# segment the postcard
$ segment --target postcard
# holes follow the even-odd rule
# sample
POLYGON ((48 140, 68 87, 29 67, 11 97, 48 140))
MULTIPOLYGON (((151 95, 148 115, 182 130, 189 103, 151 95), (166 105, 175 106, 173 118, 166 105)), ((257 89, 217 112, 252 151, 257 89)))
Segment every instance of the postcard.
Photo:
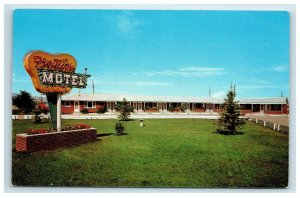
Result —
POLYGON ((12 186, 55 187, 103 187, 154 188, 287 188, 289 184, 289 125, 290 21, 289 11, 177 10, 101 9, 16 9, 13 13, 12 120, 12 175, 11 182, 12 186))

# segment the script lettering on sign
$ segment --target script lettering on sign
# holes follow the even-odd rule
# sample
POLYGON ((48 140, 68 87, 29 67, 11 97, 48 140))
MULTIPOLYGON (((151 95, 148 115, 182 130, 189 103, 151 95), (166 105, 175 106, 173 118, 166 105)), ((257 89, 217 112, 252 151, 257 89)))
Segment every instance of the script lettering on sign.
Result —
POLYGON ((33 82, 35 88, 38 92, 45 93, 65 93, 69 92, 73 88, 85 88, 87 85, 87 78, 91 76, 87 74, 81 74, 75 73, 77 63, 74 57, 68 54, 50 54, 45 52, 39 51, 35 51, 26 55, 24 62, 24 66, 26 70, 29 74, 33 82))

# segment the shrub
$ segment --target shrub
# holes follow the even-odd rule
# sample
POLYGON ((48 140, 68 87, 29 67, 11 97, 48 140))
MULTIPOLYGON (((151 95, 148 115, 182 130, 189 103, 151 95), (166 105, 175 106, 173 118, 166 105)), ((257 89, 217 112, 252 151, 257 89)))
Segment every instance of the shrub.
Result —
POLYGON ((84 129, 91 128, 90 125, 82 123, 78 123, 77 125, 76 123, 74 127, 77 129, 84 129))
POLYGON ((104 107, 106 106, 102 106, 98 108, 100 109, 97 110, 97 113, 106 113, 107 111, 108 110, 104 107))
POLYGON ((175 112, 175 108, 172 106, 170 106, 169 109, 169 111, 173 112, 174 110, 175 112))
POLYGON ((34 118, 34 123, 38 123, 36 124, 42 123, 42 119, 40 115, 35 115, 34 118))
POLYGON ((188 104, 185 103, 181 105, 180 108, 181 111, 184 112, 188 109, 188 104))
MULTIPOLYGON (((81 123, 77 123, 77 124, 66 126, 62 128, 61 127, 61 131, 67 131, 81 129, 87 129, 91 128, 91 126, 87 124, 81 123)), ((47 129, 49 130, 42 128, 38 129, 34 129, 28 128, 30 129, 26 129, 25 132, 26 133, 29 135, 36 134, 40 134, 52 132, 58 131, 55 129, 56 130, 51 129, 47 129)))
POLYGON ((49 113, 49 109, 48 109, 44 107, 45 108, 39 108, 42 113, 47 114, 49 113))
POLYGON ((49 132, 48 130, 41 128, 43 129, 26 129, 26 133, 29 135, 36 134, 43 134, 49 132))
POLYGON ((41 112, 39 108, 37 109, 35 109, 34 114, 35 115, 34 118, 34 123, 41 123, 42 121, 42 117, 40 116, 41 112))
POLYGON ((121 136, 119 135, 124 135, 125 128, 123 124, 121 122, 117 122, 115 126, 116 134, 116 135, 121 136))
POLYGON ((84 114, 88 114, 88 112, 89 114, 88 109, 85 108, 81 110, 81 113, 84 114))
POLYGON ((66 126, 61 129, 61 131, 78 130, 76 129, 86 129, 91 128, 91 126, 87 124, 81 123, 77 123, 77 124, 70 126, 66 126))
POLYGON ((18 115, 21 111, 18 109, 12 109, 12 115, 18 115))

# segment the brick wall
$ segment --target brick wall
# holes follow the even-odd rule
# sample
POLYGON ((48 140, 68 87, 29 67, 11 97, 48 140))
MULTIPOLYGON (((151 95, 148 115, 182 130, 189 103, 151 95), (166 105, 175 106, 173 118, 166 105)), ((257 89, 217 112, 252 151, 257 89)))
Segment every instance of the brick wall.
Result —
POLYGON ((191 111, 196 112, 206 112, 206 110, 204 109, 199 109, 201 108, 197 109, 196 108, 191 111))
POLYGON ((85 144, 91 142, 95 142, 97 137, 97 129, 93 128, 89 128, 91 129, 82 129, 63 132, 56 132, 41 134, 30 135, 24 134, 17 134, 16 137, 16 151, 21 152, 32 152, 46 150, 50 150, 59 148, 64 147, 69 147, 76 146, 81 144, 85 144))
POLYGON ((281 111, 266 111, 263 113, 268 114, 275 114, 280 115, 278 114, 283 114, 283 112, 281 111))
POLYGON ((220 113, 221 111, 221 109, 213 109, 213 112, 220 113))
POLYGON ((74 103, 72 103, 70 107, 66 107, 63 103, 61 107, 63 109, 61 109, 63 114, 72 114, 74 111, 74 103))
POLYGON ((159 112, 159 109, 147 109, 149 110, 145 110, 145 112, 150 112, 148 113, 155 112, 159 112))
POLYGON ((251 110, 241 110, 239 111, 243 114, 249 114, 254 112, 251 110))
POLYGON ((285 104, 284 106, 283 104, 283 113, 285 114, 289 114, 289 105, 285 104))
POLYGON ((91 113, 97 113, 98 109, 96 108, 87 108, 88 112, 91 113))

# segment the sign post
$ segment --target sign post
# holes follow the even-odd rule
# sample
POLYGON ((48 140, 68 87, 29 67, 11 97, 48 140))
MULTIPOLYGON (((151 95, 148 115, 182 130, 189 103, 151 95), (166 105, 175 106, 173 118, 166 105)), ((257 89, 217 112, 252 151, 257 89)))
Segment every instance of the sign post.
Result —
POLYGON ((57 129, 57 114, 58 110, 57 105, 57 94, 53 93, 54 94, 46 94, 47 99, 49 107, 50 115, 51 115, 52 127, 53 129, 57 129))
POLYGON ((49 110, 50 110, 52 126, 54 130, 61 131, 61 98, 62 94, 68 93, 72 88, 85 88, 87 85, 87 79, 91 76, 88 74, 86 74, 86 68, 84 74, 75 73, 77 63, 74 57, 68 54, 51 54, 41 51, 32 51, 25 56, 24 61, 24 66, 31 78, 35 88, 38 92, 46 94, 49 105, 49 110))
POLYGON ((61 93, 57 94, 57 131, 59 131, 60 133, 61 129, 61 94, 59 94, 61 93))

